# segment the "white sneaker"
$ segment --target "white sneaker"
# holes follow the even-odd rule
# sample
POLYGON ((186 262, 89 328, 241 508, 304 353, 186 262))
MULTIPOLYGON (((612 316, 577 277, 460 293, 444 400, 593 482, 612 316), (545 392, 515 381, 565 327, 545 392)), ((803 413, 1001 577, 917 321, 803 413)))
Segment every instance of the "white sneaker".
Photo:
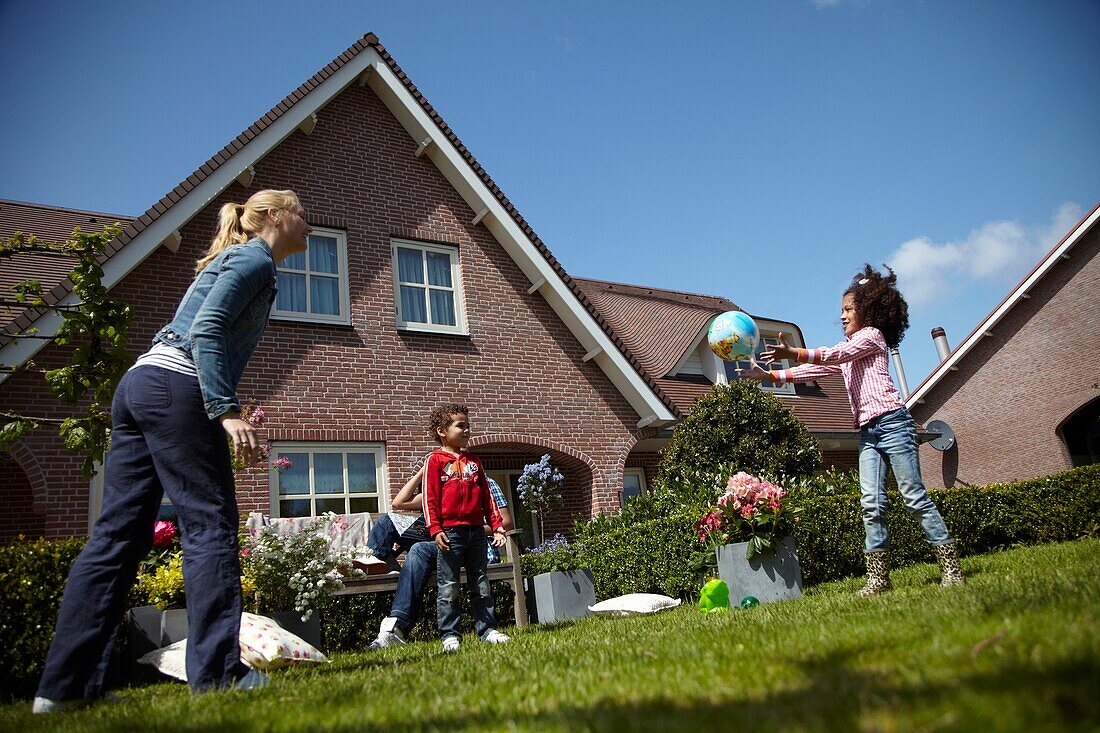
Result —
POLYGON ((35 697, 32 706, 32 714, 45 714, 75 710, 89 706, 89 701, 85 699, 61 701, 56 701, 41 697, 35 697))
POLYGON ((369 644, 368 649, 373 651, 388 647, 405 644, 406 642, 402 632, 397 626, 397 618, 393 617, 385 617, 380 625, 380 630, 377 637, 369 644))
POLYGON ((488 632, 482 639, 486 642, 492 644, 501 644, 510 642, 510 637, 494 629, 488 632))
POLYGON ((442 643, 443 651, 449 653, 457 652, 460 647, 460 638, 456 636, 448 636, 443 639, 442 643))

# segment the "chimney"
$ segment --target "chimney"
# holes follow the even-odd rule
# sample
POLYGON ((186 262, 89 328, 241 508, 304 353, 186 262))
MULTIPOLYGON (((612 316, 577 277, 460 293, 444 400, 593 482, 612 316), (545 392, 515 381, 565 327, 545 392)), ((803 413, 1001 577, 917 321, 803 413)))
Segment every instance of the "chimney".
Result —
POLYGON ((942 327, 936 327, 930 332, 933 340, 941 363, 948 357, 950 350, 945 331, 942 327))
POLYGON ((894 368, 898 379, 898 386, 902 400, 908 399, 909 394, 909 390, 899 350, 896 346, 889 349, 894 368))

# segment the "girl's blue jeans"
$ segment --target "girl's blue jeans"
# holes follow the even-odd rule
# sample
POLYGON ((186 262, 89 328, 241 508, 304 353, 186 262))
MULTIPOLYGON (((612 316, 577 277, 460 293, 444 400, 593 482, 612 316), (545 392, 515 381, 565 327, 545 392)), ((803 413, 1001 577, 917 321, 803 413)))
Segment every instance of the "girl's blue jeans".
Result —
POLYGON ((240 660, 238 638, 242 605, 237 533, 239 518, 226 435, 219 422, 208 418, 197 378, 152 366, 141 366, 123 375, 113 399, 111 445, 106 459, 102 511, 87 543, 68 575, 54 635, 37 695, 57 702, 101 697, 111 649, 139 563, 151 549, 154 525, 165 491, 178 512, 184 555, 183 565, 189 633, 186 655, 187 676, 193 691, 229 686, 249 671, 240 660))
POLYGON ((487 542, 482 525, 470 526, 458 526, 444 529, 451 549, 447 552, 439 551, 437 566, 438 595, 437 600, 437 622, 442 637, 459 636, 460 606, 460 571, 465 567, 476 631, 479 636, 483 637, 496 627, 494 602, 487 575, 487 542))
POLYGON ((860 432, 859 469, 862 494, 861 498, 862 516, 865 528, 865 550, 870 553, 885 550, 889 547, 886 513, 886 474, 888 465, 892 469, 907 510, 918 519, 930 544, 937 546, 949 542, 951 537, 937 508, 928 495, 921 478, 915 422, 906 408, 902 407, 872 419, 860 432))

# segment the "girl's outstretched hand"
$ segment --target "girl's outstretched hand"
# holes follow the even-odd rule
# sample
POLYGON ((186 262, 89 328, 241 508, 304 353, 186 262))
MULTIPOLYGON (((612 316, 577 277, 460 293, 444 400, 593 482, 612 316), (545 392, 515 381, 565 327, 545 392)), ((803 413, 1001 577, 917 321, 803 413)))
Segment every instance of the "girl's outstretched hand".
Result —
POLYGON ((739 378, 745 380, 766 381, 770 381, 769 372, 763 369, 757 365, 753 365, 750 369, 740 369, 736 371, 739 378))
POLYGON ((798 349, 790 346, 786 343, 784 334, 781 331, 778 335, 778 344, 766 347, 760 354, 760 359, 766 362, 772 362, 783 359, 795 362, 798 349))

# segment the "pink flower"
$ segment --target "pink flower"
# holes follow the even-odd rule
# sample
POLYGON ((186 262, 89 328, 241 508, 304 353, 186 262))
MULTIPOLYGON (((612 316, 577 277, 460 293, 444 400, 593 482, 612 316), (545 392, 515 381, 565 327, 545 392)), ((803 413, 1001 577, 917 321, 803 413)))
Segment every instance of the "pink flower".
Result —
POLYGON ((291 468, 293 466, 293 462, 288 458, 284 457, 280 457, 271 462, 272 467, 278 470, 283 470, 291 468))
POLYGON ((753 505, 747 505, 743 507, 742 506, 741 515, 744 519, 750 519, 756 514, 757 510, 753 505))
POLYGON ((266 413, 262 406, 257 405, 256 407, 251 410, 247 418, 248 422, 255 427, 259 427, 263 425, 266 419, 266 413))
POLYGON ((240 551, 240 555, 243 557, 247 557, 251 555, 250 549, 246 548, 245 548, 240 551))
POLYGON ((777 499, 773 499, 768 501, 767 506, 770 511, 777 512, 782 509, 782 502, 777 499))
POLYGON ((154 524, 153 533, 153 546, 159 549, 166 549, 172 545, 172 541, 177 535, 176 529, 172 522, 166 521, 158 521, 154 524))

